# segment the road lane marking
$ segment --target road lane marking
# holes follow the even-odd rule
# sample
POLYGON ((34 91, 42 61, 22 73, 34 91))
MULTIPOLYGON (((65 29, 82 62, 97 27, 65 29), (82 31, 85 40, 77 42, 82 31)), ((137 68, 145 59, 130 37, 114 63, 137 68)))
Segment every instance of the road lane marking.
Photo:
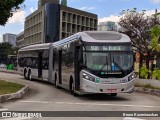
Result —
POLYGON ((54 102, 40 101, 21 101, 19 102, 26 103, 36 103, 51 104, 61 104, 76 105, 84 105, 99 106, 111 106, 126 107, 132 107, 147 108, 160 108, 160 107, 156 106, 151 106, 139 105, 135 105, 121 104, 109 104, 95 103, 83 103, 69 102, 54 102))
POLYGON ((0 109, 0 111, 7 111, 9 110, 5 108, 1 108, 3 109, 0 109))
POLYGON ((21 101, 19 102, 26 103, 45 103, 43 104, 53 103, 53 102, 41 101, 21 101))
POLYGON ((100 106, 112 106, 125 107, 136 107, 149 108, 160 108, 160 107, 154 106, 150 106, 136 105, 132 105, 118 104, 108 104, 94 103, 81 103, 67 102, 54 102, 57 104, 68 104, 71 105, 71 104, 75 105, 73 104, 78 105, 87 105, 100 106))

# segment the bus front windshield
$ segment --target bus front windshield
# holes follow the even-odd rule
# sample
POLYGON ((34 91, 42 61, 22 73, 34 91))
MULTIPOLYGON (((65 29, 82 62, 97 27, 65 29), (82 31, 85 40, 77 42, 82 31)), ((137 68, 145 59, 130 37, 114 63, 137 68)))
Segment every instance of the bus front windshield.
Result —
POLYGON ((99 70, 106 71, 118 71, 131 69, 133 66, 134 61, 133 58, 133 53, 131 52, 113 52, 109 51, 111 52, 105 51, 84 51, 83 56, 83 61, 87 68, 92 70, 99 71, 99 70))

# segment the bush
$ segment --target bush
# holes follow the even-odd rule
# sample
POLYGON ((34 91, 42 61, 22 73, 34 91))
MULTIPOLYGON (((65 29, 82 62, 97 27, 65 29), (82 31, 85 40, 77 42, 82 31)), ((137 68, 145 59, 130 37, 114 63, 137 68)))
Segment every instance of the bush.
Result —
POLYGON ((141 78, 147 79, 150 73, 148 69, 147 70, 146 66, 144 66, 140 68, 139 73, 141 78))
POLYGON ((156 68, 155 68, 152 73, 152 78, 154 78, 160 80, 160 69, 156 68))

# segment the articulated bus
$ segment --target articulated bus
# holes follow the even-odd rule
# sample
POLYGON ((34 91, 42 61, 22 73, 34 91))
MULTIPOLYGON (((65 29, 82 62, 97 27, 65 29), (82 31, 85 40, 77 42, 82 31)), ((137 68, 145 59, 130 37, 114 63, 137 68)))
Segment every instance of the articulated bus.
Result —
POLYGON ((70 90, 73 95, 77 95, 101 93, 106 93, 115 96, 119 93, 132 93, 134 86, 134 55, 132 47, 130 38, 126 35, 117 32, 101 31, 83 31, 85 32, 80 32, 69 37, 54 43, 50 43, 33 45, 25 47, 19 50, 18 59, 19 73, 23 75, 25 79, 31 80, 32 78, 36 79, 43 80, 53 83, 57 88, 61 87, 70 90))

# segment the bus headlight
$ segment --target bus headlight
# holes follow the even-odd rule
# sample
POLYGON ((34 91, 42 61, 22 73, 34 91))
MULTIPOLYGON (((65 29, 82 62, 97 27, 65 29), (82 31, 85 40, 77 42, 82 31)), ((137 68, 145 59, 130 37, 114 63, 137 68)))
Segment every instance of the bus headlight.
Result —
POLYGON ((131 81, 134 77, 134 73, 133 73, 128 77, 128 81, 131 81))
POLYGON ((95 82, 95 78, 92 76, 86 73, 83 73, 83 78, 93 82, 95 82))

